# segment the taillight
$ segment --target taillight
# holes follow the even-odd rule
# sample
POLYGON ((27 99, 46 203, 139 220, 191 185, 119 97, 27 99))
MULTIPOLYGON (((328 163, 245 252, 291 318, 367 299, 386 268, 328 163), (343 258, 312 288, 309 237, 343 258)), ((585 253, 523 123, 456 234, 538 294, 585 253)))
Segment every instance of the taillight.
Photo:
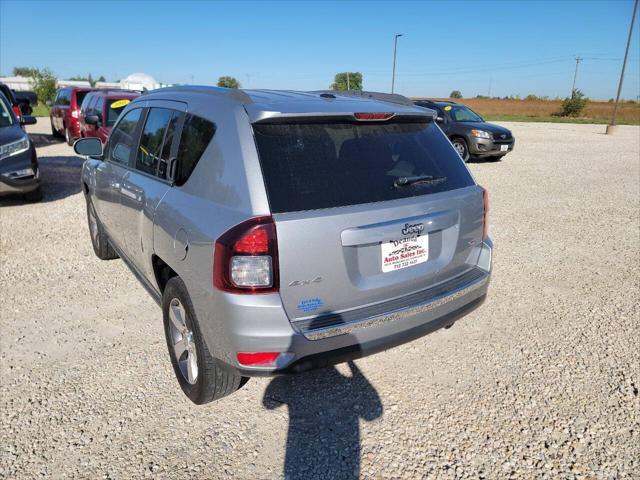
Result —
POLYGON ((238 352, 237 355, 238 362, 242 365, 251 366, 261 366, 274 365, 277 359, 281 352, 238 352))
POLYGON ((18 120, 20 120, 22 114, 19 106, 14 104, 12 108, 14 113, 18 120))
POLYGON ((483 207, 484 211, 483 216, 483 226, 482 239, 484 240, 488 238, 488 223, 489 201, 489 195, 487 190, 483 188, 483 207))
POLYGON ((79 118, 79 110, 72 110, 71 112, 71 116, 76 119, 79 118))
POLYGON ((217 288, 224 291, 243 294, 269 293, 278 291, 279 285, 278 251, 275 225, 271 216, 265 216, 252 218, 233 227, 216 240, 214 255, 213 276, 213 285, 217 288))
POLYGON ((378 121, 391 119, 396 114, 389 112, 372 113, 366 112, 361 113, 354 113, 354 117, 358 120, 363 121, 378 121))

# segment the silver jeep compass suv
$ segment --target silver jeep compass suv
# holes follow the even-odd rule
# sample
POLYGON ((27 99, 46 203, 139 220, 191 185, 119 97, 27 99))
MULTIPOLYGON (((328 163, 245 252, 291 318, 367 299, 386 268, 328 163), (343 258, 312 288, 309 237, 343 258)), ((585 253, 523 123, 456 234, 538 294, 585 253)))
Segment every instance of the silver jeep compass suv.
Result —
POLYGON ((98 139, 89 138, 76 141, 75 152, 92 157, 84 163, 81 182, 86 199, 90 235, 96 255, 103 260, 121 257, 162 309, 168 349, 175 373, 184 393, 195 403, 202 404, 232 393, 251 376, 303 371, 384 350, 449 325, 484 302, 490 277, 492 245, 487 236, 487 198, 436 123, 432 111, 416 107, 405 97, 364 93, 265 91, 243 91, 206 87, 172 87, 150 92, 131 102, 122 112, 103 150, 98 139))

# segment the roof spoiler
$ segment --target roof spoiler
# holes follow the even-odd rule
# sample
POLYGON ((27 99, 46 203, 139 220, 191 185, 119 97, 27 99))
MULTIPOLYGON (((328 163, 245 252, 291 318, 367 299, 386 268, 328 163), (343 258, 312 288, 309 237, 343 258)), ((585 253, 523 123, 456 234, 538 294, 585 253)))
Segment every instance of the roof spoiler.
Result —
POLYGON ((413 101, 407 97, 397 94, 392 94, 379 92, 375 92, 351 90, 321 90, 309 92, 321 95, 329 95, 354 98, 373 99, 390 103, 399 104, 409 106, 414 106, 413 101))

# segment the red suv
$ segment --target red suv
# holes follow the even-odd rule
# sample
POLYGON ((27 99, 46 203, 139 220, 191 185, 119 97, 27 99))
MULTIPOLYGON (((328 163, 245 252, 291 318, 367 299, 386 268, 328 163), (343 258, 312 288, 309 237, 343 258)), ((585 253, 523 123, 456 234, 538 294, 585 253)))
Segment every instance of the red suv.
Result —
POLYGON ((80 108, 80 137, 96 137, 100 139, 103 145, 106 143, 112 128, 121 112, 129 102, 140 96, 139 92, 123 90, 97 90, 87 94, 80 108))
POLYGON ((88 88, 78 88, 68 87, 59 89, 51 109, 50 117, 52 133, 54 137, 64 137, 68 145, 73 145, 74 141, 80 137, 80 130, 79 119, 80 107, 86 95, 94 89, 88 88))

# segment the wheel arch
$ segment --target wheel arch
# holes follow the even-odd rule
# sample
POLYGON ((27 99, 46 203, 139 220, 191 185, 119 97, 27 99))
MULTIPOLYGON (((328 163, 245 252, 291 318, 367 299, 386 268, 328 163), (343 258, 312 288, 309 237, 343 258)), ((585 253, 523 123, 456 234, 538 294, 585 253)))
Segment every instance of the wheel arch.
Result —
POLYGON ((155 254, 152 254, 152 263, 155 280, 161 294, 163 293, 167 283, 170 279, 178 275, 161 257, 155 254))

